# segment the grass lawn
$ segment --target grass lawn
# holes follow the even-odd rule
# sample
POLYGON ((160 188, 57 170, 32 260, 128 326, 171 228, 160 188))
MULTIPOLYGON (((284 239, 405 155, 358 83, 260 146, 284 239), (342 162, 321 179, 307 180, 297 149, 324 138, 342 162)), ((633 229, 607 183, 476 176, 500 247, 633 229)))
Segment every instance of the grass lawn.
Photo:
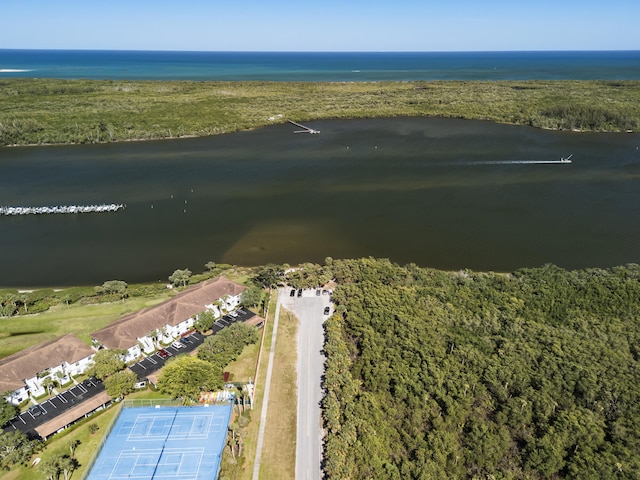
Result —
POLYGON ((277 479, 294 479, 295 475, 297 421, 297 344, 298 321, 296 317, 288 311, 281 309, 280 313, 276 347, 270 393, 269 406, 261 464, 260 478, 277 479))
POLYGON ((172 293, 168 292, 150 297, 137 297, 129 298, 122 302, 104 304, 86 305, 74 304, 67 306, 62 305, 53 307, 48 311, 33 315, 26 315, 0 319, 0 359, 37 344, 55 339, 69 333, 73 333, 90 346, 90 332, 97 330, 126 314, 154 305, 170 297, 172 293))
MULTIPOLYGON (((44 448, 33 456, 33 459, 38 458, 43 462, 55 457, 70 454, 68 443, 75 440, 80 442, 75 451, 75 457, 81 466, 73 474, 72 479, 79 479, 87 468, 90 461, 97 452, 107 432, 109 426, 119 410, 119 406, 114 406, 93 415, 80 424, 52 437, 53 438, 44 444, 44 448), (89 424, 97 423, 98 429, 94 435, 90 433, 89 424)), ((7 472, 0 473, 0 480, 43 480, 45 477, 38 466, 28 467, 19 466, 7 472)))
MULTIPOLYGON (((293 479, 295 475, 297 395, 296 386, 296 363, 297 319, 281 309, 276 348, 275 361, 270 392, 270 398, 266 430, 261 462, 260 478, 279 479, 293 479)), ((256 404, 251 412, 252 420, 244 434, 244 451, 243 458, 233 464, 229 449, 225 448, 220 480, 248 480, 252 478, 263 397, 277 295, 274 290, 269 307, 269 313, 264 333, 263 346, 257 383, 256 404)), ((241 357, 227 368, 237 378, 255 375, 255 365, 258 345, 245 348, 241 357)))

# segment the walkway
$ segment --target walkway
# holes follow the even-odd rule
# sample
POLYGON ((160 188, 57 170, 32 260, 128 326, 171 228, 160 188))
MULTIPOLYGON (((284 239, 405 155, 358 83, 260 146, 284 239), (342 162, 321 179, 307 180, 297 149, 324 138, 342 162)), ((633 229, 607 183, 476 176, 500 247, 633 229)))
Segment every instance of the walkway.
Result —
POLYGON ((278 289, 278 295, 274 318, 274 320, 268 364, 266 376, 264 393, 262 403, 259 431, 253 473, 253 480, 259 480, 260 465, 264 439, 270 390, 270 385, 272 373, 275 354, 276 339, 277 333, 281 300, 284 294, 284 289, 278 289))

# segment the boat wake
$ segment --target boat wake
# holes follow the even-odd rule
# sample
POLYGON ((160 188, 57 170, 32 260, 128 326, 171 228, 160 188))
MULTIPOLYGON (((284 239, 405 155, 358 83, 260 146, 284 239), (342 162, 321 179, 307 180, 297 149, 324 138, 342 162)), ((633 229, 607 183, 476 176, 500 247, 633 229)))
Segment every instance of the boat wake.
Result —
POLYGON ((569 160, 565 159, 559 160, 515 160, 493 161, 487 161, 469 162, 464 165, 515 165, 538 164, 568 164, 573 163, 569 160))
POLYGON ((25 69, 0 69, 0 73, 16 73, 29 72, 33 70, 25 69))

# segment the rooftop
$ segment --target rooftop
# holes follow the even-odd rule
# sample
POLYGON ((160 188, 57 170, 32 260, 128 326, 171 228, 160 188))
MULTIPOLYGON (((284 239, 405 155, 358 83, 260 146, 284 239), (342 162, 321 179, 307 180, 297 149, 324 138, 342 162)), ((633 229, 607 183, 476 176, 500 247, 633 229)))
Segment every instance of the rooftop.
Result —
POLYGON ((204 310, 205 306, 227 295, 235 296, 243 292, 247 288, 224 277, 219 277, 196 285, 159 304, 125 316, 113 322, 103 329, 91 333, 92 338, 100 342, 107 348, 127 349, 137 344, 137 339, 145 336, 154 330, 162 328, 166 325, 174 326, 204 310))

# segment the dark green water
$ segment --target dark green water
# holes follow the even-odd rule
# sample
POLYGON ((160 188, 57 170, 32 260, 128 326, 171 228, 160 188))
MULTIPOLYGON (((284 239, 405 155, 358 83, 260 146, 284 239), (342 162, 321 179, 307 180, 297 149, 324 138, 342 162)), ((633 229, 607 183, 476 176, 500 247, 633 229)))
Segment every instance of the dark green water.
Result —
POLYGON ((586 134, 546 131, 474 121, 432 119, 318 121, 310 126, 322 130, 321 135, 293 134, 293 125, 278 125, 250 132, 199 139, 83 146, 10 148, 0 150, 0 205, 28 206, 69 204, 126 203, 128 208, 118 213, 16 217, 0 217, 0 285, 22 286, 97 284, 110 279, 132 281, 165 280, 178 267, 201 271, 208 260, 244 265, 322 260, 326 257, 385 256, 395 261, 442 268, 505 271, 552 262, 567 268, 616 265, 640 260, 640 134, 586 134), (554 160, 573 152, 572 164, 525 163, 554 160))

